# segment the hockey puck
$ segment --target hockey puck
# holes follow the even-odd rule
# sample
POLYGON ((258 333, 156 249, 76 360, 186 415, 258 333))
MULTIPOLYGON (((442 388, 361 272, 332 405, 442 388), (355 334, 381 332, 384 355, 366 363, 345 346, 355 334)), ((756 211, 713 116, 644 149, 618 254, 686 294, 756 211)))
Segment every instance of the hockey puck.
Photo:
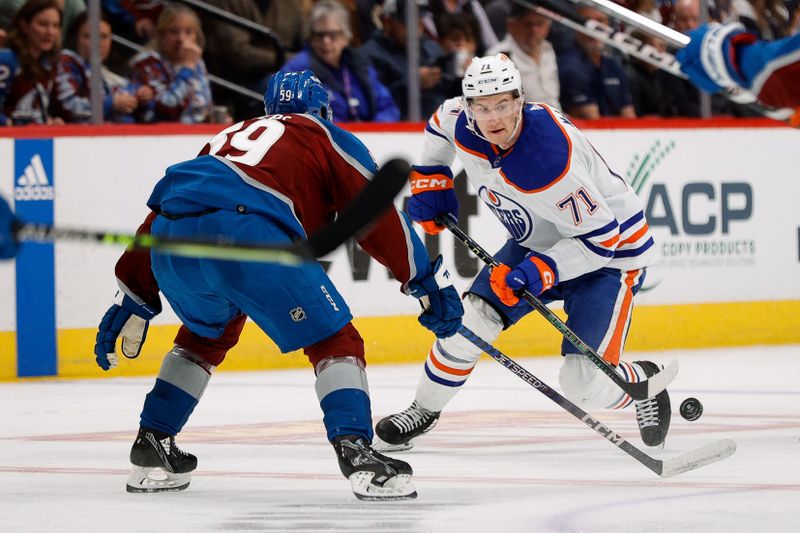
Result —
POLYGON ((683 401, 680 406, 680 413, 683 418, 688 421, 694 421, 700 418, 703 412, 703 406, 698 399, 690 397, 683 401))

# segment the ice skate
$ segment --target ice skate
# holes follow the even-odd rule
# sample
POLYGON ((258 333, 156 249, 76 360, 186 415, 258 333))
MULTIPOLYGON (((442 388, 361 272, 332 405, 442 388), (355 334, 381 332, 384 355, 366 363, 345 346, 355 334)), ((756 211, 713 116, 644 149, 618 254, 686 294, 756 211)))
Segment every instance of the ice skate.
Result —
POLYGON ((184 452, 177 447, 173 436, 165 435, 141 427, 130 452, 130 460, 133 465, 133 470, 127 480, 126 491, 136 493, 169 492, 185 490, 190 484, 190 473, 196 468, 197 459, 194 455, 184 452))
POLYGON ((436 412, 420 407, 415 400, 410 407, 403 411, 386 417, 377 423, 375 430, 380 442, 375 442, 376 448, 382 451, 404 451, 413 448, 415 439, 434 428, 440 416, 440 412, 436 412))
MULTIPOLYGON (((658 446, 664 443, 669 429, 671 416, 671 404, 668 392, 664 390, 652 398, 635 402, 636 417, 642 440, 647 446, 658 446)), ((657 373, 660 369, 655 363, 648 361, 637 361, 633 363, 639 365, 648 377, 657 373)))
POLYGON ((339 436, 333 442, 340 468, 345 477, 349 479, 355 496, 362 500, 382 501, 412 499, 417 497, 416 489, 410 481, 413 470, 408 463, 385 456, 375 451, 365 438, 357 436, 339 436))

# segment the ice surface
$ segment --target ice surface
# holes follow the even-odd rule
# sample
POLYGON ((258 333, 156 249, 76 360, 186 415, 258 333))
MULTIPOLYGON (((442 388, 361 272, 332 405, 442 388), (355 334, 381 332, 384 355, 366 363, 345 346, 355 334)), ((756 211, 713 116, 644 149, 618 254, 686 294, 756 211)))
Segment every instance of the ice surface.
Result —
MULTIPOLYGON (((800 346, 627 354, 626 359, 680 360, 681 370, 670 389, 675 413, 665 449, 648 449, 638 439, 633 410, 592 412, 637 447, 659 458, 670 458, 720 438, 734 438, 739 448, 730 459, 668 479, 661 479, 491 359, 482 360, 464 390, 451 402, 436 429, 401 457, 414 466, 418 500, 393 503, 370 503, 357 500, 339 471, 332 449, 325 439, 311 370, 217 374, 177 442, 200 459, 188 491, 166 494, 128 494, 123 487, 129 470, 127 458, 145 393, 152 387, 152 378, 63 381, 0 383, 0 531, 361 531, 461 533, 474 532, 733 532, 797 531, 800 505, 800 346), (688 423, 677 414, 677 405, 688 396, 696 396, 704 405, 703 417, 688 423)), ((368 366, 374 419, 409 406, 421 369, 418 365, 368 366)), ((519 358, 519 362, 545 382, 556 387, 560 358, 519 358)))

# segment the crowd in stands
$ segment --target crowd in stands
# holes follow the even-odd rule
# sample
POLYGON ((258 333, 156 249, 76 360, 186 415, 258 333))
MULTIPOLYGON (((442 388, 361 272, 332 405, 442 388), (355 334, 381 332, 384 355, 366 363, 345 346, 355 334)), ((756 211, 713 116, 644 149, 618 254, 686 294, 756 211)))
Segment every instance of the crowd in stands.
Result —
MULTIPOLYGON (((260 95, 273 72, 311 69, 329 90, 335 122, 393 122, 407 119, 408 95, 406 1, 416 1, 419 9, 418 46, 421 117, 430 115, 444 99, 460 95, 460 78, 472 57, 501 52, 511 57, 521 72, 526 99, 549 104, 576 118, 700 116, 700 93, 689 83, 645 62, 625 57, 604 43, 555 23, 533 8, 536 1, 494 0, 205 0, 212 6, 268 29, 257 32, 201 9, 159 0, 101 0, 100 47, 104 121, 126 123, 179 122, 183 123, 224 122, 259 113, 261 100, 209 83, 209 72, 260 95), (134 52, 112 41, 112 33, 142 47, 134 52)), ((0 0, 0 125, 87 123, 91 122, 90 30, 85 0, 0 0)), ((800 25, 800 0, 707 0, 709 20, 739 21, 762 39, 773 40, 795 33, 800 25)), ((686 34, 701 23, 700 0, 626 0, 624 6, 686 34)), ((658 50, 667 51, 666 43, 632 28, 625 28, 593 7, 560 0, 559 4, 581 19, 591 19, 630 33, 658 50)), ((748 111, 716 95, 711 106, 714 115, 747 115, 748 111)))

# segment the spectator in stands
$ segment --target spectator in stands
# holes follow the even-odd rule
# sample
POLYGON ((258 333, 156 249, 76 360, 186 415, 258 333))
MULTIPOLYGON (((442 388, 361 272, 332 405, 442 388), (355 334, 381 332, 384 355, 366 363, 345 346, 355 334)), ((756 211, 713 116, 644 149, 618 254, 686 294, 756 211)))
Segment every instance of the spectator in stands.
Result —
POLYGON ((51 116, 51 94, 53 86, 57 61, 60 53, 61 31, 61 12, 56 0, 29 0, 17 11, 8 35, 8 48, 0 50, 0 125, 49 124, 58 124, 63 123, 60 118, 51 116))
MULTIPOLYGON (((634 119, 635 113, 629 88, 627 75, 621 63, 614 57, 605 53, 605 46, 603 42, 579 33, 574 45, 558 58, 558 66, 560 85, 560 99, 562 107, 571 116, 581 119, 595 119, 614 116, 634 119)), ((602 11, 586 6, 581 6, 576 10, 580 16, 608 25, 609 19, 602 11)))
MULTIPOLYGON (((202 15, 203 23, 208 39, 206 54, 210 72, 236 84, 241 85, 261 95, 265 91, 270 75, 281 68, 286 58, 286 51, 293 52, 302 49, 303 5, 295 0, 207 0, 214 6, 270 30, 268 35, 226 21, 220 17, 207 14, 202 15)), ((225 91, 216 92, 217 100, 222 100, 234 109, 234 115, 237 120, 247 118, 264 111, 262 98, 253 99, 225 91)))
POLYGON ((107 16, 113 31, 128 39, 141 43, 147 43, 155 37, 156 27, 156 22, 164 6, 162 0, 100 0, 102 9, 107 16))
MULTIPOLYGON (((700 5, 699 0, 678 0, 674 5, 671 18, 673 30, 686 34, 700 26, 700 5)), ((677 95, 676 99, 680 101, 680 115, 690 117, 700 117, 700 91, 688 80, 680 79, 675 83, 677 95)), ((711 115, 717 115, 732 114, 745 116, 752 113, 747 111, 744 107, 731 103, 723 95, 711 95, 711 115)))
POLYGON ((511 59, 520 71, 525 100, 545 103, 559 109, 559 84, 557 60, 552 46, 547 39, 551 25, 551 21, 529 7, 514 3, 506 23, 507 30, 506 37, 497 45, 489 49, 488 55, 503 53, 511 59))
POLYGON ((135 86, 146 86, 153 90, 152 99, 148 100, 145 94, 140 94, 137 119, 145 122, 178 121, 185 123, 209 122, 213 108, 210 88, 205 65, 202 58, 204 39, 197 16, 190 8, 177 4, 171 4, 164 9, 158 19, 156 27, 156 37, 151 50, 136 55, 131 62, 132 80, 135 86))
MULTIPOLYGON (((100 0, 101 9, 111 26, 112 34, 140 46, 146 46, 155 39, 155 24, 164 6, 163 0, 100 0)), ((130 76, 130 61, 132 53, 130 48, 123 46, 116 46, 111 49, 109 57, 104 64, 108 69, 126 76, 130 76)))
POLYGON ((6 47, 8 32, 12 24, 13 18, 14 13, 6 13, 4 8, 4 4, 5 0, 0 0, 0 50, 6 47))
MULTIPOLYGON (((502 40, 507 36, 507 20, 511 12, 512 6, 520 4, 514 0, 488 0, 485 6, 485 11, 493 29, 498 38, 502 40)), ((574 31, 561 24, 555 24, 550 27, 547 38, 548 43, 553 47, 556 56, 560 55, 562 51, 571 46, 574 42, 574 31)), ((556 2, 564 17, 568 17, 574 13, 575 6, 570 2, 556 2)), ((527 6, 536 5, 536 0, 529 0, 527 6)))
POLYGON ((425 5, 425 9, 421 11, 424 27, 429 28, 433 27, 432 37, 438 39, 441 31, 441 18, 447 14, 465 14, 474 18, 479 29, 478 38, 478 52, 481 56, 485 50, 497 44, 499 40, 494 31, 481 3, 477 0, 418 0, 418 3, 425 5))
MULTIPOLYGON (((406 46, 405 0, 386 0, 381 19, 383 26, 382 33, 367 42, 362 48, 376 69, 380 79, 389 89, 401 112, 403 119, 407 118, 408 100, 408 80, 406 46)), ((423 117, 431 115, 446 97, 446 88, 442 78, 442 69, 439 65, 444 55, 443 51, 437 43, 420 32, 419 45, 419 74, 421 94, 420 108, 423 117)))
MULTIPOLYGON (((87 7, 85 0, 57 0, 56 4, 62 13, 62 19, 61 28, 62 36, 66 35, 68 29, 74 21, 87 7)), ((14 16, 25 2, 25 0, 0 0, 0 30, 4 29, 7 31, 11 26, 14 16)), ((0 48, 4 45, 0 42, 0 48)))
MULTIPOLYGON (((83 12, 75 21, 68 32, 65 42, 69 49, 63 50, 57 70, 55 92, 56 114, 68 123, 90 123, 92 116, 91 110, 90 29, 87 12, 83 12)), ((139 106, 137 92, 128 80, 103 67, 102 76, 104 93, 103 104, 103 120, 117 122, 130 123, 134 121, 132 113, 139 106)), ((99 36, 99 49, 101 61, 105 62, 109 55, 112 45, 110 24, 105 16, 101 16, 99 36)), ((153 92, 148 86, 140 86, 138 92, 144 101, 151 101, 153 92)))
POLYGON ((662 15, 656 0, 630 0, 627 5, 629 9, 650 19, 658 23, 662 23, 662 15))
POLYGON ((510 0, 489 0, 484 4, 484 9, 488 19, 495 34, 499 40, 504 39, 507 31, 506 22, 510 13, 513 2, 510 0))
MULTIPOLYGON (((669 16, 670 26, 677 31, 686 34, 700 26, 700 4, 699 0, 676 0, 674 4, 669 10, 669 16)), ((708 21, 731 22, 733 16, 731 0, 708 0, 708 21)))
POLYGON ((382 0, 346 0, 346 3, 351 13, 351 25, 354 35, 351 46, 361 46, 367 41, 380 33, 379 21, 382 8, 382 0))
POLYGON ((319 0, 311 10, 307 24, 308 46, 285 64, 282 70, 291 72, 309 69, 319 78, 329 93, 334 120, 338 122, 370 121, 381 122, 391 122, 400 120, 400 112, 389 91, 379 80, 377 73, 368 60, 360 51, 349 46, 351 35, 349 11, 337 0, 319 0))
POLYGON ((789 11, 782 0, 733 0, 732 9, 733 21, 737 21, 743 24, 746 30, 755 34, 762 40, 773 40, 782 38, 790 35, 791 15, 789 11))
POLYGON ((303 18, 302 5, 295 0, 273 0, 269 1, 247 0, 209 0, 210 4, 271 30, 278 39, 277 43, 263 35, 225 21, 219 17, 204 16, 205 28, 209 37, 208 56, 212 71, 232 81, 252 87, 266 88, 266 81, 270 74, 280 69, 284 61, 284 49, 291 52, 300 50, 303 44, 302 39, 303 18))
POLYGON ((441 60, 442 76, 442 82, 446 88, 446 98, 459 96, 463 93, 461 83, 467 66, 477 54, 477 41, 478 29, 474 18, 466 13, 448 14, 440 16, 439 43, 445 54, 441 60))
POLYGON ((700 11, 699 0, 678 0, 674 5, 672 12, 672 26, 675 30, 685 34, 698 27, 700 23, 700 11))
MULTIPOLYGON (((691 90, 691 86, 681 79, 649 63, 633 58, 627 68, 631 94, 636 115, 640 117, 647 116, 673 117, 678 116, 698 116, 699 110, 697 97, 691 90)), ((666 52, 666 43, 662 40, 637 30, 632 33, 633 37, 651 46, 660 52, 666 52)))

